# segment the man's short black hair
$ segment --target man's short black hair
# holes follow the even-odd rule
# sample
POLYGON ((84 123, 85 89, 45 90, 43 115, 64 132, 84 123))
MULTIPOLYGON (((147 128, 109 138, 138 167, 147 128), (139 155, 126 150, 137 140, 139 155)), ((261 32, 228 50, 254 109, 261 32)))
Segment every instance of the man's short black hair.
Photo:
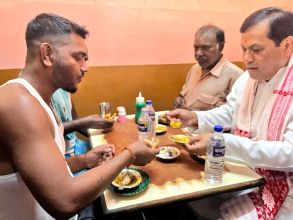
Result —
POLYGON ((47 13, 43 13, 36 16, 32 21, 31 20, 27 26, 26 33, 26 41, 27 47, 28 49, 32 47, 34 42, 37 41, 41 41, 45 39, 54 39, 59 36, 69 35, 70 34, 74 33, 80 36, 85 39, 89 33, 85 28, 67 19, 62 17, 55 14, 47 13))
POLYGON ((246 18, 243 23, 240 29, 240 33, 245 33, 248 29, 266 20, 268 20, 269 24, 269 29, 268 38, 274 41, 276 46, 279 46, 282 40, 289 36, 293 36, 293 13, 289 11, 280 8, 274 7, 268 7, 256 11, 246 18))

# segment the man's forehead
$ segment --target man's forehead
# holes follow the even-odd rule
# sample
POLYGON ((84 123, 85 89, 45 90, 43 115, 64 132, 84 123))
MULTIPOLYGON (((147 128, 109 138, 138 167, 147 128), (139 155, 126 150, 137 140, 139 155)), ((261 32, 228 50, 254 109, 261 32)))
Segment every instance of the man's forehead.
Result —
POLYGON ((204 44, 212 44, 217 43, 217 41, 215 33, 208 31, 210 32, 197 33, 195 36, 195 43, 204 44))
POLYGON ((269 30, 269 23, 266 19, 266 21, 264 21, 252 26, 249 28, 243 33, 241 35, 242 38, 248 37, 252 37, 256 38, 260 37, 264 37, 268 38, 269 30))
POLYGON ((261 41, 266 40, 264 39, 269 39, 268 34, 269 36, 269 26, 268 22, 262 22, 258 24, 251 27, 245 31, 245 32, 241 34, 241 42, 254 41, 259 41, 261 44, 261 41))
POLYGON ((218 42, 217 41, 209 39, 195 39, 194 44, 194 45, 201 46, 207 45, 206 46, 210 45, 214 45, 218 42))

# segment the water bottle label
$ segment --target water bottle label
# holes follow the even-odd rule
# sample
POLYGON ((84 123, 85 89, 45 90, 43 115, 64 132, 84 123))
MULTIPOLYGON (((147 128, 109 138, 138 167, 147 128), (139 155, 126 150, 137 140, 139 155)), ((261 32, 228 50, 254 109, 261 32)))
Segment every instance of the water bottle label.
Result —
POLYGON ((223 157, 225 154, 225 147, 224 146, 222 147, 213 148, 213 156, 216 157, 223 157))
POLYGON ((156 117, 155 118, 155 113, 150 113, 149 115, 152 121, 155 121, 156 117))
POLYGON ((139 123, 138 126, 138 131, 141 132, 147 132, 148 130, 148 124, 146 123, 139 123))
POLYGON ((211 138, 210 140, 210 144, 212 151, 212 155, 215 157, 223 157, 225 154, 225 146, 224 146, 222 141, 220 140, 211 138))

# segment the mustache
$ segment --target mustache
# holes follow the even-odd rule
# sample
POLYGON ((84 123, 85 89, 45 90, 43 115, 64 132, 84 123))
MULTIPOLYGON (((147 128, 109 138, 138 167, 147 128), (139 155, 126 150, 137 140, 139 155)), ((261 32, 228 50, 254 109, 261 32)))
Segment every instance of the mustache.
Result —
POLYGON ((195 59, 199 62, 203 62, 207 61, 207 58, 205 57, 196 57, 195 59))

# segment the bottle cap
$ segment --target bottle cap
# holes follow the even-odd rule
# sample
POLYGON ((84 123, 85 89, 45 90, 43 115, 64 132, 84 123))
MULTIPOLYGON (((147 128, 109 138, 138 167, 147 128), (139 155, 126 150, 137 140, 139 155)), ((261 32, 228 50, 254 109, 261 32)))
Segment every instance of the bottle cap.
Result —
POLYGON ((145 100, 143 96, 142 97, 141 92, 139 92, 139 96, 137 98, 136 96, 136 100, 137 104, 139 102, 144 102, 145 100))
POLYGON ((214 127, 214 131, 217 132, 222 132, 223 130, 223 126, 221 125, 215 125, 214 127))
POLYGON ((127 113, 126 112, 126 111, 124 106, 118 106, 117 109, 118 113, 123 114, 127 113))
POLYGON ((125 107, 123 106, 118 106, 117 109, 117 111, 123 111, 124 110, 125 112, 125 107))
POLYGON ((152 100, 146 100, 146 105, 152 105, 152 100))

